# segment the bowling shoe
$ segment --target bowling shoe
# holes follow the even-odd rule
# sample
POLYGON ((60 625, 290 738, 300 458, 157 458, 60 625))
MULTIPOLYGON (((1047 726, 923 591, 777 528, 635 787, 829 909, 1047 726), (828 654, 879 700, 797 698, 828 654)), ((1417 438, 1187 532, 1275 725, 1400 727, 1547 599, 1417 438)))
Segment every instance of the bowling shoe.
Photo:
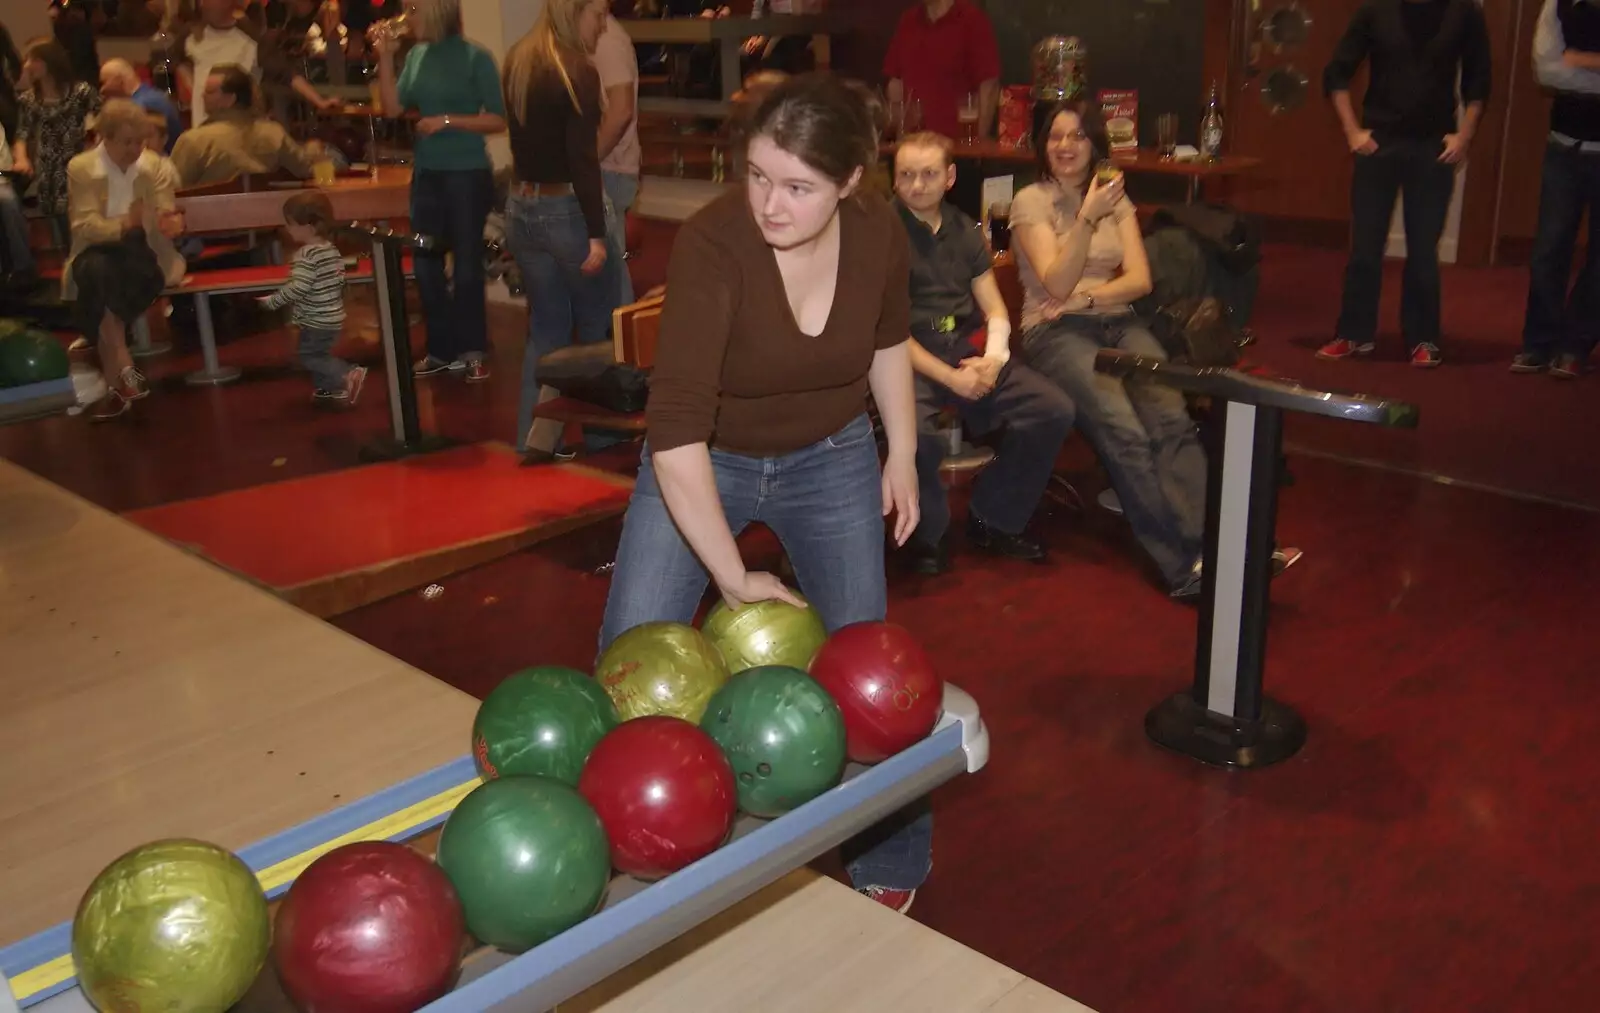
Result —
POLYGON ((969 542, 993 554, 1026 561, 1042 562, 1046 561, 1046 552, 1040 540, 1025 533, 1012 534, 1000 531, 989 525, 975 515, 969 513, 967 526, 969 542))
POLYGON ((858 892, 870 899, 902 914, 906 913, 912 905, 916 894, 917 890, 898 890, 875 886, 858 887, 858 892))
POLYGON ((914 573, 924 576, 938 576, 949 571, 950 565, 948 550, 943 542, 931 546, 912 538, 901 550, 908 568, 914 573))

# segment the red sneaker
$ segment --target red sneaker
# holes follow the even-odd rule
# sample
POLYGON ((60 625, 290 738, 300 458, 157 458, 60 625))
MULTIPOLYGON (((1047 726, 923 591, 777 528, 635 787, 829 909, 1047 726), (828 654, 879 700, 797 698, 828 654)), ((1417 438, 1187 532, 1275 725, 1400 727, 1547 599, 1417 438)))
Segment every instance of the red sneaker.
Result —
POLYGON ((1429 342, 1420 343, 1413 349, 1410 359, 1411 366, 1419 368, 1436 368, 1442 364, 1442 357, 1437 346, 1429 342))
POLYGON ((902 914, 906 913, 912 905, 916 894, 916 890, 897 890, 876 886, 858 887, 858 892, 872 900, 902 914))
POLYGON ((1356 356, 1366 356, 1375 351, 1375 342, 1356 343, 1344 338, 1337 338, 1321 347, 1316 354, 1317 358, 1327 360, 1340 360, 1356 356))

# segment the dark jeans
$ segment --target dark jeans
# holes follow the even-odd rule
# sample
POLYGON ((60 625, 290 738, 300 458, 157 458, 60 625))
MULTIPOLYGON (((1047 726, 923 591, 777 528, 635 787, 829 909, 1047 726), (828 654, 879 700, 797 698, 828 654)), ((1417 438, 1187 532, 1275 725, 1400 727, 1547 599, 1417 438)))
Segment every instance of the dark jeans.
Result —
POLYGON ((1124 381, 1096 371, 1093 363, 1100 348, 1114 348, 1165 361, 1167 352, 1133 313, 1114 316, 1070 314, 1039 325, 1023 334, 1022 352, 1029 365, 1062 388, 1077 407, 1077 423, 1106 469, 1135 536, 1171 586, 1186 579, 1203 549, 1207 464, 1196 428, 1181 392, 1161 384, 1124 381))
MULTIPOLYGON (((712 470, 727 522, 736 535, 752 522, 763 522, 779 537, 794 568, 800 589, 830 633, 849 623, 884 620, 887 608, 880 462, 872 425, 864 413, 829 437, 786 455, 758 457, 711 449, 712 470)), ((601 634, 601 650, 630 628, 649 621, 691 622, 708 584, 708 573, 680 533, 654 477, 652 454, 646 446, 625 518, 601 634)), ((915 890, 931 869, 932 813, 923 799, 865 832, 843 849, 849 873, 856 885, 915 890)))
POLYGON ((1387 139, 1372 156, 1356 156, 1351 188, 1351 251, 1345 274, 1343 300, 1335 336, 1361 345, 1375 340, 1385 249, 1397 195, 1403 198, 1403 221, 1406 240, 1406 258, 1402 286, 1401 323, 1407 346, 1438 342, 1440 331, 1440 280, 1437 250, 1455 184, 1455 167, 1437 161, 1442 148, 1441 140, 1387 139))
POLYGON ((1600 337, 1600 153, 1583 153, 1552 142, 1546 151, 1543 165, 1538 223, 1529 270, 1530 282, 1523 337, 1524 350, 1551 359, 1567 351, 1586 359, 1600 337), (1589 213, 1588 246, 1584 264, 1568 295, 1574 246, 1585 208, 1589 213))
POLYGON ((418 252, 414 255, 415 269, 426 321, 428 355, 443 362, 482 360, 487 347, 485 282, 486 278, 483 247, 484 227, 493 202, 494 188, 492 173, 488 168, 469 170, 415 170, 411 193, 411 226, 415 232, 435 237, 440 246, 431 253, 418 252), (445 254, 453 254, 451 270, 446 273, 445 254))
POLYGON ((129 327, 148 310, 164 288, 164 279, 156 257, 148 245, 142 229, 125 233, 119 241, 93 245, 82 250, 70 265, 71 280, 77 292, 73 307, 73 323, 90 342, 98 342, 101 325, 107 311, 129 327))
MULTIPOLYGON (((980 472, 974 483, 968 511, 1001 533, 1018 534, 1023 530, 1042 497, 1061 446, 1073 426, 1074 404, 1062 390, 1024 364, 1012 361, 1003 368, 993 391, 974 402, 962 399, 942 385, 919 374, 916 378, 918 437, 917 463, 920 491, 921 519, 914 538, 924 546, 936 546, 942 540, 950 521, 948 500, 940 479, 939 466, 949 448, 936 428, 937 416, 946 407, 956 407, 965 426, 974 436, 1004 429, 996 458, 980 472)), ((963 359, 978 354, 967 339, 967 333, 914 333, 915 339, 931 354, 955 367, 963 359)))
POLYGON ((301 366, 312 375, 316 389, 320 391, 336 391, 344 389, 346 377, 352 367, 346 362, 333 354, 332 350, 340 334, 337 329, 316 329, 302 326, 299 330, 297 349, 297 358, 301 366))

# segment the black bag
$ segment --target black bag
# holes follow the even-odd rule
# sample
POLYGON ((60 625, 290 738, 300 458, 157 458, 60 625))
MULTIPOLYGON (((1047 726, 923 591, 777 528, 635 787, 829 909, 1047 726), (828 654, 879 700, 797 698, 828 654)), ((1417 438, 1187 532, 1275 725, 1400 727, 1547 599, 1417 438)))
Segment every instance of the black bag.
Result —
POLYGON ((538 378, 541 385, 553 388, 562 395, 620 413, 632 413, 644 410, 648 396, 647 374, 633 366, 615 362, 611 343, 605 342, 560 349, 540 358, 537 366, 538 378))
POLYGON ((1202 298, 1188 297, 1178 299, 1161 307, 1152 318, 1152 328, 1158 340, 1177 360, 1192 366, 1206 368, 1232 368, 1241 358, 1241 336, 1231 323, 1227 310, 1217 298, 1207 296, 1202 298))

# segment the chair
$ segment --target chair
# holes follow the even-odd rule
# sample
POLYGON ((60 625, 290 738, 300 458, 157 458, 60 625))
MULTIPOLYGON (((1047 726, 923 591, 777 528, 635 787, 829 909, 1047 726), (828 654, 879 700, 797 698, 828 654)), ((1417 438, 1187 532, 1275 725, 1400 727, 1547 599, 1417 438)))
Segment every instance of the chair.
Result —
MULTIPOLYGON (((564 396, 553 387, 543 386, 534 413, 534 423, 524 444, 532 449, 551 450, 566 436, 569 429, 593 429, 635 437, 644 434, 646 426, 644 412, 620 412, 576 398, 564 396)), ((610 346, 598 344, 565 348, 544 357, 540 362, 600 358, 646 371, 653 366, 658 339, 664 296, 657 295, 617 308, 613 313, 613 340, 610 346)))

